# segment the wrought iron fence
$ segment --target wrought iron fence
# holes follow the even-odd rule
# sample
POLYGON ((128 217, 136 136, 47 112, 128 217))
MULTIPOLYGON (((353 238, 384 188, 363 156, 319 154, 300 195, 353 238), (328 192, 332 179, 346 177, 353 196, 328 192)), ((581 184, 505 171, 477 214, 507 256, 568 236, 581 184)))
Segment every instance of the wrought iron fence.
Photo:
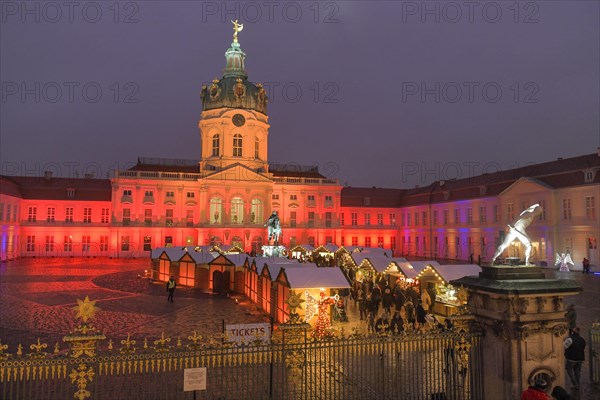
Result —
POLYGON ((590 330, 590 341, 589 350, 590 358, 589 356, 590 364, 590 379, 591 383, 596 384, 600 384, 600 322, 595 322, 590 330))
POLYGON ((4 399, 91 399, 303 399, 406 399, 415 400, 450 399, 465 400, 482 398, 481 349, 479 334, 468 329, 466 323, 459 323, 452 331, 431 330, 426 333, 414 331, 362 335, 337 332, 318 340, 313 340, 309 325, 293 318, 269 338, 257 335, 248 343, 229 342, 227 334, 205 337, 195 333, 183 338, 171 338, 164 335, 159 339, 137 341, 128 337, 117 342, 107 339, 90 324, 97 309, 87 298, 80 302, 78 313, 81 322, 74 332, 64 337, 65 349, 58 345, 50 346, 39 340, 25 349, 20 344, 14 353, 0 342, 0 397, 4 399), (184 369, 205 367, 207 372, 206 390, 184 393, 184 369))

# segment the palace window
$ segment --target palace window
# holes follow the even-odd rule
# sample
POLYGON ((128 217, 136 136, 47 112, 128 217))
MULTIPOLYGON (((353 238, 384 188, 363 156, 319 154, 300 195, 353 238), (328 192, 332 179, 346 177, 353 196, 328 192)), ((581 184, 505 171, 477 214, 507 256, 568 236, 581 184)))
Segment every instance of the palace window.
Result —
POLYGON ((132 194, 132 190, 126 189, 127 190, 123 190, 123 196, 131 196, 132 194))
POLYGON ((221 224, 222 218, 222 199, 218 197, 213 197, 210 201, 210 212, 209 216, 211 225, 212 224, 221 224))
POLYGON ((340 213, 340 225, 343 226, 345 225, 345 222, 344 213, 340 213))
POLYGON ((143 250, 146 251, 151 251, 152 246, 151 241, 151 236, 144 236, 143 241, 143 250))
POLYGON ((241 157, 242 155, 242 136, 239 134, 235 134, 233 138, 233 156, 236 157, 241 157))
POLYGON ((172 209, 166 209, 165 212, 165 222, 167 227, 173 226, 174 220, 173 221, 174 210, 172 209))
POLYGON ((195 193, 193 192, 187 192, 186 195, 187 198, 191 198, 191 199, 195 198, 195 193))
POLYGON ((123 210, 123 218, 122 222, 123 226, 129 226, 131 223, 131 209, 127 208, 126 208, 124 209, 123 210))
POLYGON ((315 200, 315 196, 313 195, 309 195, 308 194, 307 199, 309 202, 311 201, 314 202, 315 200))
POLYGON ((507 206, 507 217, 509 221, 515 220, 514 219, 514 203, 508 203, 507 206))
POLYGON ((101 211, 101 223, 109 223, 109 209, 107 208, 103 208, 101 211))
POLYGON ((91 238, 89 235, 85 235, 83 236, 82 237, 82 251, 86 252, 89 251, 90 251, 91 245, 91 238))
POLYGON ((472 207, 468 207, 467 210, 467 224, 472 224, 473 222, 473 211, 472 207))
POLYGON ((365 247, 371 247, 371 237, 367 237, 369 236, 365 237, 365 247))
POLYGON ((383 215, 382 213, 378 213, 377 216, 377 225, 382 226, 383 224, 383 215))
POLYGON ((255 138, 254 147, 255 154, 255 158, 258 159, 260 158, 260 151, 259 153, 260 147, 260 143, 258 138, 255 138))
POLYGON ((357 213, 351 213, 351 224, 352 226, 356 226, 357 224, 357 213))
POLYGON ((479 209, 479 220, 480 224, 486 224, 487 222, 487 214, 486 207, 484 206, 480 206, 479 209))
POLYGON ((427 213, 428 212, 424 211, 422 213, 422 218, 421 218, 423 226, 426 226, 427 224, 427 213))
POLYGON ((587 219, 595 219, 596 217, 595 204, 595 197, 593 196, 586 196, 585 199, 586 211, 586 215, 587 219))
POLYGON ((383 248, 384 246, 384 238, 382 236, 378 236, 377 241, 377 245, 379 248, 383 248))
POLYGON ((443 209, 443 223, 444 225, 448 225, 449 223, 449 210, 445 209, 444 211, 443 209))
POLYGON ((262 224, 263 222, 263 203, 260 199, 256 198, 251 200, 251 223, 254 224, 262 224))
POLYGON ((193 227, 194 223, 194 210, 187 210, 186 213, 186 226, 189 227, 193 227))
POLYGON ((433 220, 432 222, 434 226, 437 226, 438 222, 438 211, 436 210, 433 211, 433 217, 432 215, 433 220))
POLYGON ((26 249, 27 252, 31 252, 35 251, 35 247, 36 243, 35 240, 35 236, 27 236, 26 249))
POLYGON ((272 194, 271 198, 273 199, 271 200, 279 200, 279 194, 272 194))
POLYGON ((456 224, 460 224, 460 210, 459 208, 455 208, 454 213, 454 223, 456 224))
POLYGON ((54 236, 50 235, 48 236, 46 236, 45 251, 48 252, 53 252, 54 250, 54 236))
POLYGON ((414 218, 415 226, 419 226, 419 213, 417 212, 414 213, 414 218))
POLYGON ((240 197, 236 197, 231 200, 231 223, 234 224, 242 224, 243 222, 244 212, 243 201, 240 197))
POLYGON ((500 218, 499 215, 499 209, 498 205, 494 205, 493 208, 493 217, 494 223, 498 223, 500 218))
POLYGON ((53 207, 48 207, 47 210, 47 222, 55 222, 55 208, 53 207))
POLYGON ((36 222, 37 220, 37 207, 29 207, 28 210, 28 222, 36 222))
POLYGON ((538 218, 539 221, 545 221, 546 219, 546 207, 545 202, 546 201, 542 200, 537 203, 540 205, 542 211, 538 218))
POLYGON ((351 245, 354 246, 358 246, 358 237, 354 236, 351 239, 351 245))
POLYGON ((108 243, 109 237, 107 236, 100 236, 100 250, 101 252, 105 252, 108 251, 109 247, 109 241, 108 243))
POLYGON ((332 196, 328 195, 325 196, 325 201, 328 202, 332 202, 332 196))
POLYGON ((390 216, 390 225, 392 226, 396 226, 396 215, 395 213, 391 213, 390 216))
POLYGON ((65 211, 65 222, 68 223, 72 223, 73 221, 73 208, 71 207, 67 207, 65 211))
POLYGON ((220 138, 218 134, 214 134, 212 138, 212 156, 219 156, 220 154, 220 138))
POLYGON ((91 217, 92 209, 90 208, 84 208, 84 213, 83 222, 86 223, 91 223, 91 217))
POLYGON ((365 226, 370 226, 371 224, 371 222, 370 213, 366 213, 364 216, 365 226))
POLYGON ((173 247, 173 236, 165 236, 165 247, 173 247))
POLYGON ((129 243, 130 237, 128 236, 121 236, 121 251, 129 251, 129 243))
MULTIPOLYGON (((325 227, 332 227, 332 213, 330 212, 326 212, 325 215, 325 227)), ((332 241, 330 241, 326 243, 330 243, 332 241)))
POLYGON ((396 238, 397 237, 394 236, 390 237, 390 248, 393 250, 397 249, 396 248, 396 238))
POLYGON ((297 200, 297 195, 293 194, 291 195, 290 196, 290 200, 295 201, 297 200))
POLYGON ((572 218, 571 203, 570 197, 565 199, 564 198, 562 202, 563 206, 563 219, 568 220, 572 218))
POLYGON ((149 190, 147 191, 145 191, 145 197, 153 197, 153 191, 149 190))
POLYGON ((295 211, 291 211, 290 214, 290 227, 296 227, 297 225, 297 215, 295 211))
POLYGON ((152 226, 152 218, 153 220, 152 213, 152 209, 145 209, 144 212, 144 225, 147 226, 152 226))
POLYGON ((175 196, 174 197, 174 192, 172 191, 167 191, 165 194, 166 197, 169 198, 174 198, 175 196))
POLYGON ((309 228, 313 228, 315 225, 315 213, 313 212, 308 212, 308 216, 307 225, 309 228))
POLYGON ((72 237, 68 235, 65 235, 64 238, 64 251, 67 252, 72 252, 73 250, 73 248, 72 243, 73 245, 72 237))
POLYGON ((411 213, 407 213, 406 216, 406 226, 411 226, 411 213))

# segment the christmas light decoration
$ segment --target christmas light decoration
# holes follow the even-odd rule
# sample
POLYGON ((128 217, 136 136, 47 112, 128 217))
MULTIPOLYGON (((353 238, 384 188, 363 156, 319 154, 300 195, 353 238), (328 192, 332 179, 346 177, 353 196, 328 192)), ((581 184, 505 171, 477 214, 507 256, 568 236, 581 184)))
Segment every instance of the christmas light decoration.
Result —
POLYGON ((321 339, 327 336, 328 332, 326 331, 331 327, 329 316, 328 308, 336 301, 338 296, 330 297, 326 296, 324 290, 321 290, 320 295, 320 299, 318 305, 318 311, 317 320, 314 328, 313 335, 314 339, 321 339))

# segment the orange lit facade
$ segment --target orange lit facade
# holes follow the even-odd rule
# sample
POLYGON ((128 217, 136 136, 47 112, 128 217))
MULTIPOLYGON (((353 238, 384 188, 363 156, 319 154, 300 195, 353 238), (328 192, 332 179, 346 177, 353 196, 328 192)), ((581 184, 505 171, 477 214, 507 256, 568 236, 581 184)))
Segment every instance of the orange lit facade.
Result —
MULTIPOLYGON (((0 190, 1 261, 22 257, 148 257, 151 249, 162 246, 206 245, 213 244, 236 245, 251 253, 261 254, 261 246, 267 243, 265 221, 273 210, 278 211, 283 229, 283 244, 290 249, 299 244, 374 247, 390 249, 397 256, 489 261, 507 226, 522 210, 535 203, 540 203, 546 212, 527 229, 535 247, 535 260, 553 265, 555 253, 569 252, 580 269, 583 256, 598 266, 598 239, 600 235, 600 157, 597 153, 458 180, 438 181, 425 187, 409 189, 352 188, 340 186, 337 180, 322 176, 316 168, 270 164, 268 152, 269 127, 265 88, 249 81, 244 68, 245 54, 235 41, 226 52, 227 63, 222 77, 201 89, 202 111, 199 124, 201 143, 200 160, 138 159, 138 164, 127 170, 116 171, 112 179, 77 178, 4 176, 0 190)), ((524 251, 517 244, 507 250, 507 256, 519 257, 524 251)))

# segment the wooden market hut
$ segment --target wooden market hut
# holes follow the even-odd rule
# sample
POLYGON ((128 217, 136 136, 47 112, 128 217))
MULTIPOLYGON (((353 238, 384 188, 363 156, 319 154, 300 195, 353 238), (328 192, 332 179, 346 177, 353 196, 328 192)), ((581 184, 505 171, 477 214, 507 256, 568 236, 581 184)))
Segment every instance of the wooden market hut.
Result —
POLYGON ((289 250, 289 255, 290 253, 291 258, 295 258, 298 259, 302 256, 304 260, 307 260, 314 250, 314 246, 307 244, 301 244, 293 247, 289 250))
POLYGON ((276 289, 274 282, 282 268, 298 267, 305 268, 311 268, 317 266, 312 263, 299 263, 299 261, 295 259, 288 259, 282 258, 268 263, 265 262, 260 270, 258 277, 256 291, 257 295, 256 304, 264 311, 275 319, 276 317, 275 309, 272 307, 273 301, 276 297, 276 289))
POLYGON ((208 275, 208 289, 215 293, 223 294, 233 292, 244 293, 244 267, 246 260, 250 257, 243 253, 242 254, 234 253, 232 254, 221 254, 208 263, 209 268, 208 275))
MULTIPOLYGON (((274 302, 271 306, 274 311, 275 315, 274 319, 278 322, 285 322, 289 317, 289 312, 287 300, 292 290, 299 292, 306 300, 306 292, 313 298, 319 299, 319 293, 323 289, 330 294, 334 290, 349 289, 350 285, 341 271, 337 268, 319 268, 314 264, 308 264, 308 268, 295 266, 283 266, 279 272, 275 282, 276 288, 276 295, 274 302)), ((302 317, 304 317, 306 304, 306 301, 297 312, 302 317)))
POLYGON ((226 244, 222 244, 220 245, 214 245, 213 248, 216 252, 217 251, 222 254, 243 254, 245 253, 243 248, 238 245, 234 244, 224 245, 226 244))
POLYGON ((434 301, 433 311, 437 314, 446 316, 451 315, 456 311, 456 307, 461 306, 458 294, 458 288, 453 287, 449 282, 466 276, 477 275, 481 272, 481 267, 475 264, 455 265, 441 265, 429 265, 420 272, 417 276, 422 290, 427 290, 434 301))
POLYGON ((168 281, 170 276, 174 276, 178 285, 196 287, 203 289, 209 289, 203 282, 208 282, 207 278, 207 274, 202 272, 207 270, 209 262, 214 259, 214 253, 198 251, 195 251, 193 246, 185 247, 164 247, 151 250, 152 264, 152 279, 164 282, 168 281))
POLYGON ((388 272, 393 272, 397 271, 397 263, 406 262, 406 258, 389 258, 385 256, 371 256, 367 254, 357 268, 356 279, 361 281, 365 279, 370 279, 379 274, 383 274, 390 285, 393 286, 394 281, 398 276, 398 274, 388 274, 388 272), (393 269, 394 265, 396 270, 393 269))

